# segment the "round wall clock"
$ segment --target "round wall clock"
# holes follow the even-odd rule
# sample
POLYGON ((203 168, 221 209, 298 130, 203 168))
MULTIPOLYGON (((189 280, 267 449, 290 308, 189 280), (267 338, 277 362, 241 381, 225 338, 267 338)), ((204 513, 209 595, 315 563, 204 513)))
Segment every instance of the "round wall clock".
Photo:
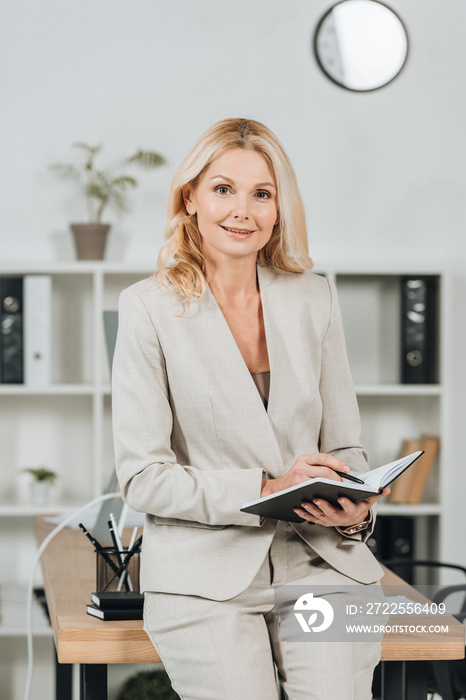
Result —
POLYGON ((377 0, 344 0, 332 6, 320 20, 314 34, 314 50, 318 63, 325 74, 335 83, 344 88, 354 91, 371 91, 388 84, 398 75, 405 64, 408 52, 408 39, 406 30, 401 20, 395 12, 377 0))

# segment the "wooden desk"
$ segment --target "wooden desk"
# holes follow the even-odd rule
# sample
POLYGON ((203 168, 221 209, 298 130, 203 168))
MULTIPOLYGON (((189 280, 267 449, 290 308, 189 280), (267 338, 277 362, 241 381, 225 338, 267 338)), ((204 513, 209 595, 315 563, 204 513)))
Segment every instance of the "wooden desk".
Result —
MULTIPOLYGON (((91 602, 91 594, 95 588, 95 555, 92 547, 81 531, 64 529, 49 545, 42 556, 42 568, 45 588, 59 664, 81 664, 81 700, 102 700, 106 698, 107 678, 107 664, 154 662, 161 662, 143 628, 143 621, 101 621, 87 614, 85 606, 91 602)), ((430 641, 413 641, 412 634, 409 639, 393 633, 385 634, 382 646, 382 660, 385 671, 383 700, 403 700, 408 698, 406 668, 416 669, 416 665, 405 665, 405 661, 464 659, 465 644, 464 628, 456 623, 447 634, 439 634, 430 641), (387 661, 390 671, 387 675, 387 661)), ((426 599, 387 569, 382 584, 400 587, 399 594, 406 595, 408 589, 412 599, 422 601, 426 599)), ((36 523, 37 541, 41 543, 53 527, 39 517, 36 523)), ((420 624, 419 616, 405 615, 391 621, 395 624, 420 624)), ((60 700, 72 697, 61 691, 60 700)), ((414 692, 410 691, 409 700, 415 700, 414 692)), ((390 587, 390 596, 399 592, 390 587)), ((428 624, 434 623, 433 616, 429 616, 428 624)))

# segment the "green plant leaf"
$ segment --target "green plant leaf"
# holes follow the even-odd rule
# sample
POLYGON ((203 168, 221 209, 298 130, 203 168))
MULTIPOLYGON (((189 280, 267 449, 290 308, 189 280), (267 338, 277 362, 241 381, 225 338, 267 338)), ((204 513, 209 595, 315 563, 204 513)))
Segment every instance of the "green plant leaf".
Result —
POLYGON ((91 182, 97 186, 101 187, 103 189, 109 189, 111 180, 108 175, 103 171, 94 171, 89 177, 89 182, 91 182))
POLYGON ((72 147, 75 147, 85 151, 86 152, 90 155, 95 155, 101 151, 102 149, 102 144, 99 144, 95 146, 92 146, 83 142, 75 142, 72 147))
POLYGON ((111 180, 109 184, 110 188, 115 187, 125 191, 128 187, 136 187, 138 183, 136 179, 130 176, 123 175, 118 177, 111 180))
POLYGON ((24 471, 32 475, 36 481, 47 481, 54 482, 58 475, 54 472, 44 467, 40 467, 34 468, 25 468, 24 471))
POLYGON ((90 182, 86 187, 86 196, 96 199, 100 201, 108 201, 109 194, 106 189, 101 187, 98 183, 90 182))
POLYGON ((124 161, 125 163, 130 164, 136 164, 141 166, 147 169, 151 169, 159 167, 165 163, 165 159, 159 154, 155 152, 151 151, 147 151, 140 149, 132 156, 124 161))
POLYGON ((88 171, 92 171, 94 166, 94 160, 96 156, 102 149, 102 145, 93 146, 86 144, 82 142, 74 142, 73 146, 82 150, 87 154, 87 158, 85 162, 84 168, 88 171))

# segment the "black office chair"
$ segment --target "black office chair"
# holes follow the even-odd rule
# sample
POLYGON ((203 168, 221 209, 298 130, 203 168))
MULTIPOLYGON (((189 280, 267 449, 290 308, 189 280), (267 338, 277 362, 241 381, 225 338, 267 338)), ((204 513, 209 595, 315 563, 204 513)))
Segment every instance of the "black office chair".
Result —
MULTIPOLYGON (((444 603, 449 596, 463 592, 462 600, 458 610, 450 614, 463 624, 466 618, 466 567, 455 564, 426 560, 401 559, 387 559, 380 562, 402 577, 405 576, 407 571, 413 574, 413 570, 425 567, 434 572, 444 569, 455 570, 463 574, 465 583, 447 586, 438 586, 438 590, 432 597, 432 602, 437 604, 444 603)), ((428 692, 441 694, 442 700, 458 700, 466 698, 466 660, 449 660, 447 661, 439 661, 423 662, 427 664, 428 682, 428 692)))

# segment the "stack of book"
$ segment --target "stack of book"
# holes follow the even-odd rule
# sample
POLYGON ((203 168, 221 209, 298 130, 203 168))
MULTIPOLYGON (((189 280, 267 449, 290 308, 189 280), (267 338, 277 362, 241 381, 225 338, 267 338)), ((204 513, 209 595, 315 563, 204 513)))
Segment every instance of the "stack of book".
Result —
POLYGON ((127 592, 96 592, 92 594, 92 604, 87 605, 87 613, 102 620, 138 620, 143 618, 143 609, 144 597, 142 593, 131 591, 127 592))
POLYGON ((424 453, 412 468, 403 473, 393 484, 388 499, 389 503, 410 504, 416 504, 421 503, 425 494, 429 479, 437 459, 439 448, 439 440, 438 436, 424 435, 417 439, 408 439, 404 441, 401 452, 403 456, 410 453, 415 450, 422 450, 424 453))

